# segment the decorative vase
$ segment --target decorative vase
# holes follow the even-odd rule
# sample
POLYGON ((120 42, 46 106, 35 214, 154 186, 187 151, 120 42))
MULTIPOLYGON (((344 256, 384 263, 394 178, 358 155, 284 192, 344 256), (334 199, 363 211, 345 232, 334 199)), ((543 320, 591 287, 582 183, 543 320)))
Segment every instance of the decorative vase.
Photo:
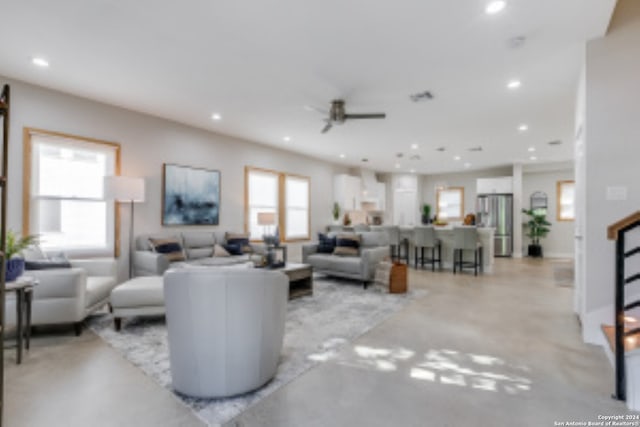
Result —
POLYGON ((20 258, 12 258, 6 261, 6 267, 5 280, 8 282, 16 280, 20 276, 22 275, 24 271, 25 263, 24 259, 20 258))

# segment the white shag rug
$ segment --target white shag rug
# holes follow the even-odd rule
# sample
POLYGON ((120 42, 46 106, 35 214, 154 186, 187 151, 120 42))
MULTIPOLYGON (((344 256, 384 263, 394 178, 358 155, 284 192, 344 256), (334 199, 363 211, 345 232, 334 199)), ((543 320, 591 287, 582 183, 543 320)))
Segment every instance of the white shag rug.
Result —
MULTIPOLYGON (((332 357, 344 346, 376 326, 392 314, 398 311, 416 297, 427 295, 425 290, 411 290, 405 294, 389 294, 378 286, 371 286, 365 290, 356 282, 329 279, 322 276, 314 278, 314 295, 289 301, 288 306, 283 347, 279 366, 275 378, 259 390, 236 397, 220 399, 197 399, 174 394, 210 426, 220 425, 234 418, 249 407, 278 389, 317 364, 332 357)), ((165 388, 172 390, 166 325, 163 317, 136 317, 123 320, 121 332, 114 331, 111 314, 90 318, 90 328, 131 362, 165 388)))

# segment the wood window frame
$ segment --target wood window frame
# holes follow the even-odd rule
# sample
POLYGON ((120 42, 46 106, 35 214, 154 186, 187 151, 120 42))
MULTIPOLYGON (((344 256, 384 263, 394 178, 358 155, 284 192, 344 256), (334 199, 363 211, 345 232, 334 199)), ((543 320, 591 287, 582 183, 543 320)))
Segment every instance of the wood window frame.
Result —
MULTIPOLYGON (((115 151, 114 168, 115 175, 119 176, 121 172, 121 162, 120 158, 121 148, 119 143, 112 142, 93 138, 58 132, 29 127, 23 127, 23 180, 22 203, 22 236, 30 235, 31 184, 32 170, 31 171, 32 159, 33 143, 32 139, 33 135, 42 135, 52 137, 62 138, 112 147, 115 151)), ((114 257, 118 258, 120 254, 120 233, 121 223, 119 209, 120 202, 114 200, 114 257)))
POLYGON ((556 186, 556 220, 560 222, 571 222, 575 220, 575 180, 560 180, 562 181, 557 181, 556 186), (574 202, 573 200, 574 208, 574 216, 571 218, 566 218, 561 216, 562 206, 561 201, 562 199, 563 187, 568 184, 572 184, 574 187, 574 202))
POLYGON ((464 187, 449 187, 445 188, 438 188, 436 192, 436 215, 438 220, 444 220, 440 216, 440 195, 441 191, 446 191, 457 190, 460 195, 460 207, 459 216, 455 217, 447 217, 444 221, 456 221, 464 219, 464 187))
MULTIPOLYGON (((278 181, 278 187, 277 226, 280 231, 281 241, 289 243, 308 241, 311 239, 311 208, 310 204, 311 182, 311 178, 306 176, 269 169, 251 166, 245 166, 244 181, 244 229, 245 233, 250 233, 250 220, 249 191, 249 175, 252 171, 277 175, 278 181), (286 189, 285 187, 286 177, 290 177, 307 180, 309 186, 307 206, 308 206, 308 214, 307 218, 308 224, 308 236, 292 239, 285 239, 286 233, 286 189)), ((262 240, 252 239, 253 242, 259 242, 262 240)))

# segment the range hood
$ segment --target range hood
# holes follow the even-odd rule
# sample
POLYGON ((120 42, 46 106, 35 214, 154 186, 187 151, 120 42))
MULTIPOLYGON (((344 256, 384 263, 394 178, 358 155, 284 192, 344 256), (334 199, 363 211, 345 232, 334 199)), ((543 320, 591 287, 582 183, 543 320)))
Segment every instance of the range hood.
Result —
POLYGON ((373 171, 365 169, 360 169, 361 184, 362 188, 361 188, 363 197, 362 198, 363 201, 368 201, 375 202, 382 196, 379 194, 380 184, 377 180, 373 171))

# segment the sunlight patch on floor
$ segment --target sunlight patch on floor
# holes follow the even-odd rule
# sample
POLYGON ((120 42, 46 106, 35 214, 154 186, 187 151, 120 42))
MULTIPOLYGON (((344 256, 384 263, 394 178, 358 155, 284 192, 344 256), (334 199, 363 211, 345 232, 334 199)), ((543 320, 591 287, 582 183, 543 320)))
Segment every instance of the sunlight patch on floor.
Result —
POLYGON ((405 348, 386 348, 357 345, 353 347, 353 356, 343 355, 340 363, 345 366, 382 372, 406 371, 409 377, 418 381, 437 383, 448 386, 465 387, 480 391, 493 392, 504 392, 508 394, 517 394, 531 390, 531 381, 521 374, 530 371, 528 367, 508 363, 504 360, 494 356, 469 353, 463 353, 452 349, 428 350, 420 359, 415 351, 405 348))

